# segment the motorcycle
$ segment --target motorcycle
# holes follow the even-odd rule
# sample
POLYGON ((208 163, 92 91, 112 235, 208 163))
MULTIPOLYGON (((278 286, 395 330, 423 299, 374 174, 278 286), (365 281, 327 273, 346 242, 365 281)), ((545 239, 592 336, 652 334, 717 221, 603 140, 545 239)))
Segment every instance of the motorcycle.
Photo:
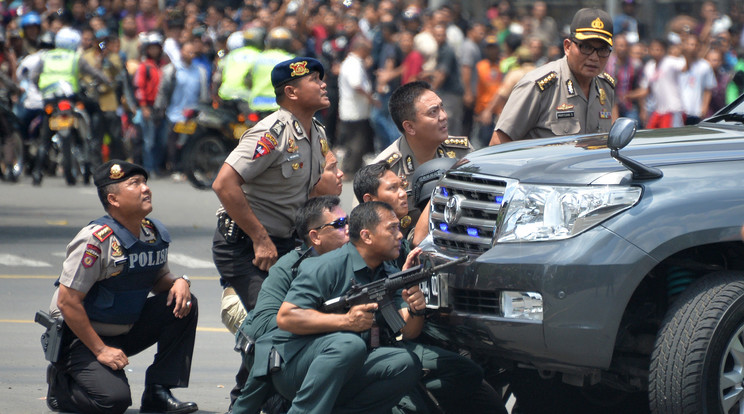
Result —
POLYGON ((181 149, 180 164, 182 170, 191 184, 197 189, 210 189, 227 156, 236 146, 244 132, 255 125, 260 119, 259 114, 254 112, 243 114, 235 106, 212 104, 184 110, 185 121, 175 123, 172 130, 179 134, 178 145, 181 149))
MULTIPOLYGON (((83 103, 76 95, 71 85, 66 82, 56 82, 43 90, 42 95, 44 102, 45 121, 42 125, 42 143, 47 136, 50 142, 40 151, 41 155, 37 162, 45 163, 43 151, 48 150, 47 165, 39 166, 53 169, 61 164, 67 185, 75 185, 78 179, 82 177, 83 182, 87 184, 90 180, 91 172, 89 157, 89 147, 91 139, 90 126, 90 120, 83 103)), ((34 170, 34 184, 40 184, 41 179, 40 171, 34 170)))
POLYGON ((0 163, 3 167, 0 171, 0 176, 4 177, 7 181, 14 182, 18 181, 23 171, 24 165, 24 143, 17 126, 19 123, 15 114, 5 105, 0 104, 0 163))

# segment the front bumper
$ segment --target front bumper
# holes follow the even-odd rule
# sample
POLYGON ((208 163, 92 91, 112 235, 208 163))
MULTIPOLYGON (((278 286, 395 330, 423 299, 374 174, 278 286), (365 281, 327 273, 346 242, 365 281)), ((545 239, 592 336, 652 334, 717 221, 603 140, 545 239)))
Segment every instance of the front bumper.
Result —
MULTIPOLYGON (((560 241, 498 244, 474 260, 450 269, 442 281, 442 308, 431 317, 426 333, 437 340, 503 359, 531 364, 543 369, 570 371, 592 368, 606 369, 610 365, 617 331, 625 308, 636 287, 656 262, 644 252, 601 225, 573 238, 560 241), (543 300, 543 321, 531 321, 504 317, 499 308, 500 295, 503 290, 540 293, 543 300)), ((436 265, 448 259, 443 253, 434 250, 423 253, 436 265)))

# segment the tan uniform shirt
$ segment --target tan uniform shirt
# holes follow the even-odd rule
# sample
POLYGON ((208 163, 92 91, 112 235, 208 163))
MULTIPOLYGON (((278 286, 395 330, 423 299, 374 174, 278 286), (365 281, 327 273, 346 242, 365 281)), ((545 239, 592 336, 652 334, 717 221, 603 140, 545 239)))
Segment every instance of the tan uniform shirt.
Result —
MULTIPOLYGON (((374 159, 373 163, 384 161, 390 165, 393 172, 401 178, 407 190, 409 211, 408 216, 401 219, 401 227, 404 234, 409 230, 413 229, 421 212, 415 208, 415 201, 413 198, 412 183, 410 179, 415 170, 419 165, 415 158, 414 153, 408 143, 406 138, 402 136, 385 149, 374 159)), ((436 156, 440 158, 444 157, 460 159, 473 150, 473 148, 467 137, 453 137, 451 136, 437 147, 436 156)))
POLYGON ((497 122, 495 129, 504 132, 513 140, 604 132, 608 132, 612 123, 612 108, 614 101, 614 79, 604 73, 591 81, 588 97, 580 90, 576 79, 569 69, 566 57, 546 64, 526 74, 514 87, 497 122))
MULTIPOLYGON (((123 271, 127 258, 120 241, 114 233, 107 237, 100 231, 106 231, 101 224, 89 224, 80 231, 67 246, 67 253, 59 280, 60 284, 80 292, 87 293, 95 283, 118 275, 123 271), (99 238, 104 238, 103 242, 99 238)), ((120 325, 91 321, 91 324, 98 335, 113 336, 127 333, 132 325, 120 325)), ((139 239, 146 242, 157 240, 157 236, 154 231, 143 223, 140 227, 139 239)), ((58 288, 54 293, 50 306, 50 314, 54 317, 60 316, 60 312, 57 306, 58 288)), ((160 277, 170 272, 167 261, 160 271, 160 277)))
MULTIPOLYGON (((228 155, 225 162, 233 167, 245 182, 242 189, 253 211, 270 236, 285 238, 293 237, 295 213, 308 198, 311 189, 321 176, 325 162, 325 154, 328 150, 325 130, 319 122, 314 121, 310 137, 291 112, 281 108, 244 133, 237 147, 228 155)), ((218 213, 225 210, 221 207, 218 213)))

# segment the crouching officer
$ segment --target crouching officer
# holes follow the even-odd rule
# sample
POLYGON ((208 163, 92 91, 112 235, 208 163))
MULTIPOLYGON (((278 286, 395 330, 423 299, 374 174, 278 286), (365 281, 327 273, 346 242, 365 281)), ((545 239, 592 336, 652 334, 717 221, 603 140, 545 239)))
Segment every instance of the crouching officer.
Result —
POLYGON ((191 295, 189 278, 173 276, 168 267, 169 233, 158 220, 145 218, 152 210, 152 195, 147 183, 148 173, 141 167, 121 160, 112 160, 99 167, 93 176, 99 197, 107 214, 93 221, 79 232, 67 247, 67 254, 50 307, 50 312, 54 317, 63 316, 66 329, 58 361, 47 369, 48 390, 47 403, 50 409, 86 413, 124 413, 132 403, 129 385, 124 369, 129 363, 128 358, 157 343, 158 349, 153 363, 147 370, 140 412, 190 413, 198 410, 196 403, 179 401, 171 393, 170 388, 188 386, 197 322, 197 300, 191 295))

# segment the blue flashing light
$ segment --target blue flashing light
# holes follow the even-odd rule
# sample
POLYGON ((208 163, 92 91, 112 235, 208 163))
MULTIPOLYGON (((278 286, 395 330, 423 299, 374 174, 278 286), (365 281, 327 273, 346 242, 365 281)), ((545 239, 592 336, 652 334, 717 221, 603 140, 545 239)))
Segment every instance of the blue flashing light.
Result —
POLYGON ((449 197, 449 194, 446 188, 445 187, 441 187, 441 195, 445 197, 449 197))
POLYGON ((495 201, 497 204, 501 204, 503 200, 503 195, 498 195, 495 197, 495 201))
POLYGON ((449 232, 449 229, 447 224, 445 223, 440 223, 439 226, 440 230, 444 232, 449 232))
POLYGON ((472 237, 478 237, 479 235, 479 230, 476 228, 472 227, 468 227, 467 230, 468 235, 472 237))

